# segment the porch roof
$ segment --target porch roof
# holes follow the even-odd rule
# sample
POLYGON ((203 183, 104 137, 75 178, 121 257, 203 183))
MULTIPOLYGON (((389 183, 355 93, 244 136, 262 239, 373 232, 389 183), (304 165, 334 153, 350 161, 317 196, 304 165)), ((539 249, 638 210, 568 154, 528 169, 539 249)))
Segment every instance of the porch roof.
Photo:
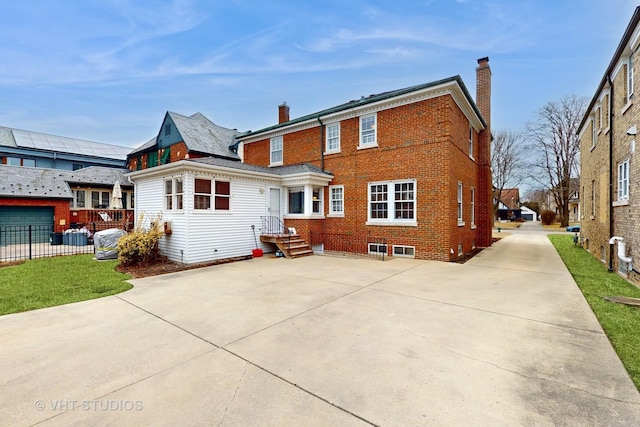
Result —
POLYGON ((74 196, 69 184, 92 186, 112 186, 118 180, 123 188, 132 188, 124 174, 129 170, 123 169, 100 167, 90 167, 74 171, 55 169, 34 168, 4 165, 0 165, 0 197, 60 198, 70 199, 74 196))

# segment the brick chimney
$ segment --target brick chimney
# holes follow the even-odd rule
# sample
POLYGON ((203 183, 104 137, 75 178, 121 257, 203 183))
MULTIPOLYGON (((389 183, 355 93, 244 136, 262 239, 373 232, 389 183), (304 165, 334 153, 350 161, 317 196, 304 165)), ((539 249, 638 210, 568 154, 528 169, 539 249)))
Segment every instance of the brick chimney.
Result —
POLYGON ((289 106, 285 103, 287 102, 283 102, 282 104, 278 106, 279 124, 281 123, 288 122, 290 119, 289 110, 289 106))
POLYGON ((485 57, 477 60, 478 66, 476 69, 476 103, 488 126, 491 120, 491 70, 489 66, 489 57, 485 57))
POLYGON ((477 224, 478 224, 476 245, 480 247, 487 247, 491 245, 492 241, 493 212, 491 162, 491 144, 492 140, 491 129, 491 70, 489 66, 489 58, 485 57, 477 60, 478 64, 476 71, 476 104, 486 123, 486 128, 480 132, 478 144, 478 179, 477 224))

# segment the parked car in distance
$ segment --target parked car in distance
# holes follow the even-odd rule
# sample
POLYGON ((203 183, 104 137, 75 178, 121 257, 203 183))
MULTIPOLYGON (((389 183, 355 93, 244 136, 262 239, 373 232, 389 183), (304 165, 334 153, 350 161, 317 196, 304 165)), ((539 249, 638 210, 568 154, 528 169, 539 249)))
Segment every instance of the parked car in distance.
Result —
POLYGON ((571 225, 566 228, 566 230, 569 232, 580 232, 580 225, 571 225))

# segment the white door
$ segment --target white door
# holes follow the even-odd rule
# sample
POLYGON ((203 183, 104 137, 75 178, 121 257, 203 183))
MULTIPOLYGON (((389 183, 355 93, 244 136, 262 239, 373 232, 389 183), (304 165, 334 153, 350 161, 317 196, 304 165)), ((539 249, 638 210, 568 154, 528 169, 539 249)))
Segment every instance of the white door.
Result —
POLYGON ((268 205, 267 209, 269 218, 267 223, 268 233, 271 234, 278 234, 283 232, 282 228, 281 207, 281 190, 278 188, 269 188, 269 198, 268 205))
POLYGON ((269 196, 268 215, 276 217, 280 219, 281 217, 281 213, 280 209, 281 203, 281 190, 278 188, 269 188, 269 196))

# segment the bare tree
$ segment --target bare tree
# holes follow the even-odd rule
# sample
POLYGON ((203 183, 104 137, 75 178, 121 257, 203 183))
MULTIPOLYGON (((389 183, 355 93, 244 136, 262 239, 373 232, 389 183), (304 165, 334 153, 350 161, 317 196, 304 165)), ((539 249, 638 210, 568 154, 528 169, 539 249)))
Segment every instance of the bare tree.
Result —
POLYGON ((497 218, 497 212, 499 205, 499 199, 507 185, 511 188, 517 187, 522 181, 524 177, 524 139, 522 134, 513 132, 503 131, 499 131, 492 142, 491 155, 492 180, 497 196, 494 200, 493 209, 494 219, 497 218))
POLYGON ((534 145, 534 149, 539 155, 536 163, 532 165, 532 169, 538 172, 531 177, 547 188, 552 194, 560 215, 561 227, 569 224, 569 200, 571 196, 571 178, 579 175, 579 141, 577 132, 588 102, 587 98, 572 95, 563 97, 559 102, 549 102, 539 110, 535 121, 528 124, 528 136, 534 145))

